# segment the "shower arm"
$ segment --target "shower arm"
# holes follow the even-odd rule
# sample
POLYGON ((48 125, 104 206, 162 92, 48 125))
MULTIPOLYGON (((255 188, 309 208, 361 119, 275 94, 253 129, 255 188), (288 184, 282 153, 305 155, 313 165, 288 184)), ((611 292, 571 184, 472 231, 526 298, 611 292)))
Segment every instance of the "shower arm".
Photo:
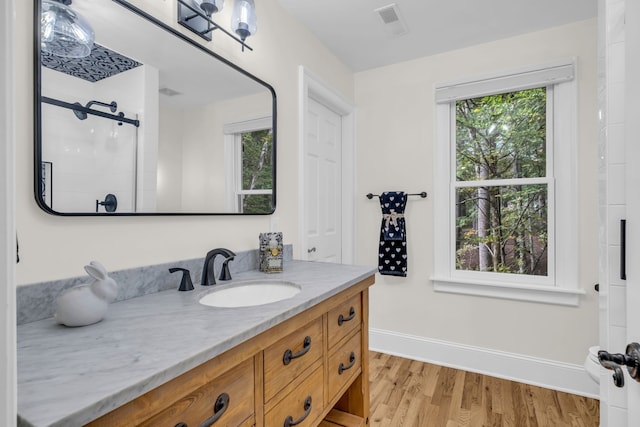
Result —
MULTIPOLYGON (((65 108, 76 111, 78 111, 97 116, 117 121, 117 122, 130 124, 136 127, 140 127, 140 121, 136 119, 131 119, 124 116, 124 113, 121 112, 117 115, 112 114, 101 111, 88 108, 78 104, 73 104, 53 98, 42 96, 41 101, 45 103, 65 108)), ((110 104, 106 104, 106 106, 111 106, 110 104)))

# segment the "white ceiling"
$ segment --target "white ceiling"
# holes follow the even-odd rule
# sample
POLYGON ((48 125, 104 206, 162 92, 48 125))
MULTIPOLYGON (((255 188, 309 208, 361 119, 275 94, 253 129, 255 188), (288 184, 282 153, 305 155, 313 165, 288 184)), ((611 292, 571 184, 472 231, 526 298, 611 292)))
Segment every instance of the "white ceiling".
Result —
POLYGON ((312 32, 344 63, 356 72, 508 37, 596 17, 597 13, 597 0, 321 0, 278 0, 282 7, 304 24, 312 32), (400 16, 408 31, 404 36, 393 36, 391 30, 374 10, 393 3, 397 4, 400 16))

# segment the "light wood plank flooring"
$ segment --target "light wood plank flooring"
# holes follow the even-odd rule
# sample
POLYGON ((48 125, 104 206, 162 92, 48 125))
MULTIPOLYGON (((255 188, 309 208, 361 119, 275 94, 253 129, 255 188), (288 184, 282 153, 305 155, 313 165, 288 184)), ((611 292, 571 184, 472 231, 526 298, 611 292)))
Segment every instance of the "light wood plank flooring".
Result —
POLYGON ((489 427, 597 427, 599 423, 599 401, 583 397, 487 376, 415 361, 380 353, 370 352, 371 427, 489 427))

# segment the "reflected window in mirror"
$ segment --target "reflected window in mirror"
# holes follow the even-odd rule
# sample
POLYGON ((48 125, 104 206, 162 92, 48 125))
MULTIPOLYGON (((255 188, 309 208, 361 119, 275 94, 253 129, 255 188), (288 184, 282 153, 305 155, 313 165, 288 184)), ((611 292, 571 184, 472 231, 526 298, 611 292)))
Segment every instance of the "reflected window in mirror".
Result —
POLYGON ((274 210, 273 185, 274 162, 272 118, 268 117, 224 125, 225 147, 228 158, 225 164, 233 164, 234 168, 228 168, 226 178, 228 189, 227 208, 233 212, 249 214, 274 210))

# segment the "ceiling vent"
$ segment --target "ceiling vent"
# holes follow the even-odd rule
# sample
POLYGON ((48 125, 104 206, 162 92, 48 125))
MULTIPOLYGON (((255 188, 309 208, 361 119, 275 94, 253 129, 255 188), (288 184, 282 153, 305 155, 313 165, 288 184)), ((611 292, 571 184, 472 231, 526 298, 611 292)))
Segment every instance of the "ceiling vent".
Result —
POLYGON ((398 6, 394 3, 388 5, 374 10, 379 16, 382 21, 392 36, 396 37, 402 35, 407 34, 408 30, 401 16, 398 6))

